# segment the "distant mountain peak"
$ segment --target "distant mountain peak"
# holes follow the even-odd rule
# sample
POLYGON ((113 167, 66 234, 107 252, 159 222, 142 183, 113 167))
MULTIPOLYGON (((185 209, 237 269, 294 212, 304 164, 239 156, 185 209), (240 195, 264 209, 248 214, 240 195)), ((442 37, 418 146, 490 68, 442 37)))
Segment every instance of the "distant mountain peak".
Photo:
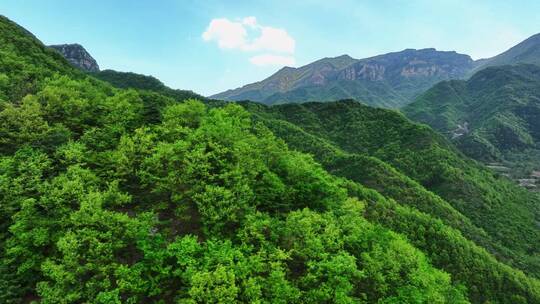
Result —
POLYGON ((285 66, 283 67, 276 72, 276 74, 279 73, 285 72, 294 71, 296 68, 288 66, 285 66))
POLYGON ((346 54, 335 57, 326 57, 297 68, 284 67, 266 79, 236 89, 230 90, 211 96, 212 98, 228 100, 250 100, 262 102, 267 104, 314 101, 327 101, 351 98, 376 106, 391 107, 398 107, 407 103, 432 85, 441 80, 463 77, 473 66, 473 60, 467 55, 459 54, 454 51, 444 52, 431 48, 425 49, 409 49, 362 59, 356 59, 346 54))
POLYGON ((56 50, 61 54, 74 66, 84 71, 89 72, 99 72, 99 67, 95 59, 88 53, 84 47, 76 43, 71 44, 66 44, 54 45, 48 46, 56 50))
POLYGON ((342 54, 344 55, 341 55, 333 57, 326 57, 320 60, 357 60, 347 54, 342 54))

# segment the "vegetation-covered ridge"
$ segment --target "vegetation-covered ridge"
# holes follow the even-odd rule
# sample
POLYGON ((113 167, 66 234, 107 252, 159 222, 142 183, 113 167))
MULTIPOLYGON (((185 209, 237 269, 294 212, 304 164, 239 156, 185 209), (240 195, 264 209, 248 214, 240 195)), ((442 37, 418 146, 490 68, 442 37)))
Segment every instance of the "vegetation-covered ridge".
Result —
POLYGON ((518 178, 529 174, 531 170, 540 168, 539 154, 540 126, 538 122, 540 117, 540 67, 535 65, 516 65, 512 66, 489 67, 479 72, 467 81, 460 81, 442 82, 425 93, 415 102, 403 110, 411 119, 428 124, 451 138, 464 153, 483 162, 503 162, 513 169, 510 173, 518 178))
MULTIPOLYGON (((540 250, 536 245, 540 240, 539 230, 536 224, 537 216, 537 197, 515 186, 504 178, 497 178, 491 172, 480 165, 464 157, 446 140, 425 126, 414 124, 398 113, 393 111, 372 108, 352 101, 343 101, 334 103, 311 103, 300 105, 286 105, 267 108, 258 107, 267 118, 286 120, 348 153, 359 154, 377 158, 385 162, 427 189, 445 199, 456 209, 469 218, 478 226, 506 246, 528 252, 540 250)), ((301 142, 289 142, 293 146, 301 146, 301 142)))
POLYGON ((204 97, 191 91, 185 90, 172 89, 166 86, 159 80, 154 77, 145 75, 138 74, 131 72, 122 72, 111 70, 104 70, 92 74, 92 76, 107 82, 117 88, 128 89, 130 88, 149 91, 158 92, 163 95, 173 98, 177 100, 182 100, 191 98, 201 100, 207 100, 204 97))
MULTIPOLYGON (((264 128, 251 123, 246 112, 234 105, 208 111, 203 104, 192 101, 165 107, 161 124, 136 128, 120 118, 128 116, 128 107, 110 124, 110 117, 79 137, 72 138, 50 153, 45 153, 52 147, 22 146, 13 155, 2 157, 3 189, 18 189, 9 191, 11 220, 8 231, 4 231, 5 249, 2 261, 3 297, 7 301, 33 293, 44 303, 96 301, 106 303, 116 302, 177 301, 230 302, 274 301, 319 303, 323 301, 447 302, 466 303, 462 290, 452 285, 448 275, 430 266, 424 255, 400 236, 363 218, 362 202, 347 197, 345 189, 307 156, 289 151, 264 128), (113 130, 118 128, 133 131, 115 137, 113 130), (108 134, 106 143, 97 139, 108 134)), ((69 80, 61 78, 54 88, 67 87, 69 80)))
MULTIPOLYGON (((485 248, 500 259, 537 276, 539 267, 537 248, 539 233, 536 223, 538 216, 538 198, 503 178, 496 177, 488 170, 476 163, 463 157, 443 138, 424 126, 413 124, 397 112, 367 107, 352 101, 344 101, 333 103, 310 103, 299 105, 285 105, 269 107, 251 103, 243 104, 278 136, 284 139, 291 147, 314 155, 330 173, 346 177, 363 185, 376 190, 386 197, 442 220, 444 224, 460 231, 464 236, 485 248)), ((407 234, 411 240, 419 241, 427 252, 431 252, 434 260, 441 261, 440 267, 447 267, 448 271, 460 273, 447 258, 440 259, 440 254, 456 244, 447 243, 436 249, 431 242, 439 242, 442 236, 424 236, 424 230, 435 230, 434 226, 415 230, 403 223, 392 223, 397 231, 407 234)), ((462 259, 461 255, 443 254, 451 259, 462 259)), ((483 294, 490 288, 485 285, 483 294)), ((469 281, 470 285, 481 286, 469 281)), ((484 283, 491 280, 484 277, 484 283)))

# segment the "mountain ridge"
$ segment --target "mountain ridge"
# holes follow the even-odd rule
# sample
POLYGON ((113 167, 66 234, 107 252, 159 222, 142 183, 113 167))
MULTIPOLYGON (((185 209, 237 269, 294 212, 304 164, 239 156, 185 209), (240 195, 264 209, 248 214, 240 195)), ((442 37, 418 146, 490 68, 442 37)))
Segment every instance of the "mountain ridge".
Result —
POLYGON ((251 100, 269 104, 282 103, 299 97, 294 95, 301 95, 297 101, 327 101, 346 98, 354 98, 371 105, 382 105, 388 107, 399 107, 423 88, 427 88, 439 80, 464 76, 473 64, 473 60, 467 55, 460 54, 454 51, 438 51, 432 47, 424 49, 408 49, 398 52, 393 52, 362 59, 355 59, 348 55, 323 58, 298 68, 285 67, 262 81, 257 82, 210 96, 212 98, 230 100, 251 100), (301 90, 314 92, 311 98, 308 93, 300 94, 301 90))
POLYGON ((297 103, 312 101, 330 101, 351 98, 372 106, 391 108, 400 108, 410 103, 421 94, 439 81, 455 79, 467 79, 476 72, 491 66, 526 63, 540 65, 540 34, 535 34, 495 57, 473 60, 470 56, 452 51, 439 51, 434 48, 416 49, 407 49, 361 59, 355 59, 346 54, 331 58, 326 57, 297 68, 285 67, 263 80, 215 94, 209 97, 229 101, 252 100, 266 104, 297 103))
MULTIPOLYGON (((471 157, 484 162, 509 162, 508 166, 519 168, 519 162, 531 157, 527 162, 532 161, 529 170, 540 168, 540 155, 537 151, 540 147, 540 126, 537 122, 540 116, 540 66, 529 64, 519 64, 515 65, 491 66, 479 71, 467 80, 455 80, 442 82, 436 85, 421 96, 414 102, 403 108, 403 112, 412 120, 430 125, 434 129, 444 134, 450 139, 466 154, 471 157), (466 124, 466 128, 458 129, 462 124, 466 124)), ((517 178, 522 178, 528 176, 530 172, 517 172, 511 172, 517 178)))

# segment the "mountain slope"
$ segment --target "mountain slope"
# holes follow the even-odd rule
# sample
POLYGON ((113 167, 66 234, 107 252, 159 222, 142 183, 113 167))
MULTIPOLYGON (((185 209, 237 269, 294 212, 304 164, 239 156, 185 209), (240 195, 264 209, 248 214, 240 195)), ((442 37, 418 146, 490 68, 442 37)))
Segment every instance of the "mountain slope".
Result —
MULTIPOLYGON (((537 250, 535 243, 540 241, 540 231, 535 223, 540 218, 540 210, 536 204, 537 198, 533 195, 503 179, 496 179, 490 171, 463 157, 444 139, 427 128, 408 122, 403 116, 391 111, 373 109, 354 102, 340 102, 324 104, 310 103, 303 105, 287 105, 272 107, 265 111, 271 112, 271 117, 288 121, 308 132, 331 142, 343 151, 375 157, 389 164, 424 187, 440 196, 506 247, 519 249, 524 253, 537 250), (500 206, 499 201, 507 202, 500 206)), ((385 189, 376 188, 381 192, 385 189)))
POLYGON ((200 100, 204 100, 204 97, 191 91, 185 90, 173 89, 165 85, 159 80, 154 77, 130 72, 122 72, 111 70, 104 70, 96 73, 92 73, 92 76, 109 83, 117 88, 126 89, 136 89, 140 90, 153 91, 178 100, 183 100, 191 98, 195 98, 200 100))
POLYGON ((469 56, 450 52, 443 52, 432 49, 424 49, 420 50, 409 49, 402 51, 358 60, 345 55, 333 58, 325 58, 299 68, 285 67, 265 80, 211 96, 212 98, 228 100, 251 100, 271 104, 293 102, 320 101, 328 101, 346 98, 353 98, 370 105, 395 108, 404 105, 433 84, 441 80, 463 77, 473 66, 473 61, 469 56))
MULTIPOLYGON (((463 152, 474 158, 486 162, 515 160, 511 167, 519 167, 519 162, 524 161, 527 155, 539 149, 540 135, 540 127, 538 123, 540 116, 540 67, 535 65, 515 65, 512 66, 489 67, 477 73, 467 81, 455 81, 439 83, 420 97, 414 103, 402 109, 411 119, 428 124, 448 137, 453 139, 463 152), (466 131, 457 127, 467 123, 466 131)), ((532 156, 533 163, 530 167, 529 171, 540 165, 540 158, 532 156)))
POLYGON ((117 88, 126 89, 134 89, 157 92, 163 95, 179 100, 183 100, 191 98, 196 98, 202 100, 206 99, 204 97, 191 91, 185 90, 172 89, 166 86, 159 80, 152 76, 144 75, 131 72, 121 72, 108 69, 100 71, 97 63, 93 57, 79 44, 63 44, 61 45, 52 45, 48 47, 56 50, 75 67, 82 71, 90 73, 93 76, 108 83, 117 88))
POLYGON ((489 171, 468 160, 464 159, 445 141, 427 128, 412 124, 397 113, 369 108, 354 102, 339 102, 335 103, 308 103, 301 105, 283 105, 270 107, 249 103, 242 104, 291 147, 314 155, 330 172, 376 190, 390 201, 386 203, 377 202, 367 209, 368 217, 404 234, 439 266, 466 282, 472 299, 479 304, 489 300, 507 302, 490 291, 501 274, 512 276, 505 268, 485 256, 478 247, 459 237, 449 237, 459 230, 464 236, 487 249, 503 261, 539 275, 539 262, 534 252, 540 235, 534 220, 538 218, 538 210, 533 211, 538 201, 533 195, 503 179, 495 179, 489 171), (491 265, 477 268, 463 265, 491 265), (518 242, 525 246, 519 250, 518 242), (437 223, 438 218, 445 224, 437 223), (455 256, 457 250, 461 252, 455 256))
POLYGON ((75 75, 77 73, 62 56, 55 51, 45 46, 25 29, 17 25, 12 23, 5 17, 0 15, 0 31, 3 33, 0 36, 0 45, 3 46, 0 50, 0 100, 11 101, 19 100, 24 96, 29 93, 35 92, 39 86, 39 80, 51 76, 56 72, 61 72, 66 74, 75 75))
POLYGON ((275 74, 260 82, 249 84, 240 89, 231 90, 212 96, 214 98, 228 100, 251 100, 260 101, 265 99, 278 92, 285 92, 296 88, 299 86, 308 86, 314 84, 324 84, 327 77, 332 77, 341 69, 357 61, 346 54, 335 58, 324 58, 302 67, 298 68, 285 67, 281 69, 275 74))

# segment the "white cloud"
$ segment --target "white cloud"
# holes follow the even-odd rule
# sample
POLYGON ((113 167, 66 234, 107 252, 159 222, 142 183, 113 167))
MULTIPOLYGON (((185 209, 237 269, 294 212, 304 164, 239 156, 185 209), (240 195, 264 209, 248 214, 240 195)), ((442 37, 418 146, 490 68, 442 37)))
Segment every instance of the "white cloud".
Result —
POLYGON ((260 25, 255 16, 250 16, 235 21, 224 18, 219 18, 211 20, 206 30, 202 35, 203 40, 209 42, 216 42, 220 48, 232 50, 234 49, 246 52, 268 52, 286 54, 291 54, 288 56, 282 56, 270 54, 264 54, 252 57, 249 61, 257 65, 277 65, 281 63, 288 64, 294 64, 294 58, 290 55, 294 54, 296 42, 285 29, 278 28, 260 25))
POLYGON ((243 48, 247 44, 246 40, 247 32, 243 24, 237 22, 233 22, 225 18, 221 18, 217 19, 213 19, 210 23, 207 29, 202 36, 205 41, 211 41, 216 40, 220 48, 226 49, 230 49, 243 48))
POLYGON ((250 44, 246 46, 246 50, 261 50, 277 52, 293 54, 295 50, 295 41, 285 30, 277 28, 269 27, 264 26, 260 28, 261 34, 250 44))
POLYGON ((263 54, 261 55, 257 55, 250 58, 249 61, 253 64, 259 66, 269 66, 273 65, 284 66, 294 66, 295 64, 295 58, 291 56, 285 56, 269 54, 263 54))

